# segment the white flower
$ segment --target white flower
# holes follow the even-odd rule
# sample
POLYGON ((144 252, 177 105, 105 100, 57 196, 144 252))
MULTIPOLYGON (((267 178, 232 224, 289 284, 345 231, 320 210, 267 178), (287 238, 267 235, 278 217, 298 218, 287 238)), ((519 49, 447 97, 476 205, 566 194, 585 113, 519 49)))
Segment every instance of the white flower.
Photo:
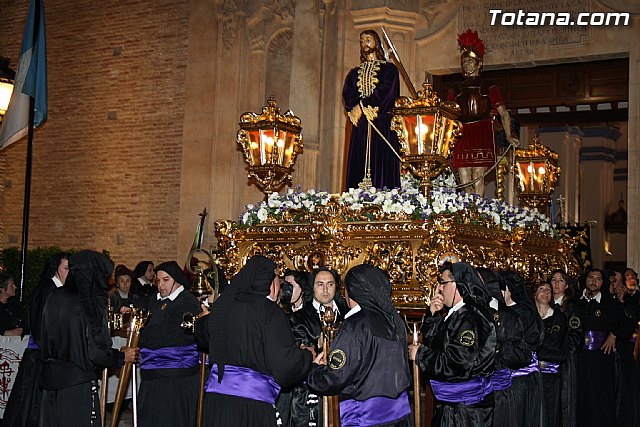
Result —
POLYGON ((402 209, 406 214, 410 215, 414 212, 415 208, 409 201, 405 201, 402 205, 402 209))
POLYGON ((267 220, 266 219, 268 215, 268 211, 264 208, 260 208, 257 213, 258 219, 261 221, 267 220))

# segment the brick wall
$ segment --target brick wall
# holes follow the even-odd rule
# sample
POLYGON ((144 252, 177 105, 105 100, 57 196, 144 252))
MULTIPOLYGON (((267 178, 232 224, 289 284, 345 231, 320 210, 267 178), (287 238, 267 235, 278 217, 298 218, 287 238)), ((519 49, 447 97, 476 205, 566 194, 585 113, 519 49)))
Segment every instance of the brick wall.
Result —
MULTIPOLYGON (((35 133, 30 217, 29 246, 56 245, 66 248, 109 249, 115 262, 123 262, 133 267, 141 259, 160 261, 176 257, 188 34, 189 0, 140 0, 136 2, 75 0, 46 3, 49 113, 48 123, 35 133)), ((0 152, 0 247, 19 246, 21 235, 26 139, 0 152)), ((0 0, 0 55, 9 56, 14 67, 17 62, 29 1, 0 0)))

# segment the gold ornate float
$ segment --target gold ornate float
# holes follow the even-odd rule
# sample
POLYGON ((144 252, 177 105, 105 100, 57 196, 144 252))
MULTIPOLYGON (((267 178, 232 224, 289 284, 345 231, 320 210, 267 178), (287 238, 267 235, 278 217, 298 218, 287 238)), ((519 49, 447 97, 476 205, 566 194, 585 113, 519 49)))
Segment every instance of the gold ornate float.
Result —
MULTIPOLYGON (((526 226, 509 228, 508 224, 497 225, 495 219, 484 213, 476 204, 460 211, 433 213, 426 219, 414 219, 416 212, 385 213, 382 205, 368 204, 354 211, 353 204, 345 203, 345 195, 326 195, 313 211, 292 208, 277 216, 278 205, 273 206, 265 219, 253 225, 246 212, 244 218, 247 222, 218 221, 215 225, 218 247, 215 256, 229 278, 254 254, 262 254, 276 260, 279 267, 310 271, 323 266, 334 268, 342 275, 351 267, 366 262, 377 266, 388 272, 393 284, 393 300, 397 307, 407 309, 424 309, 437 282, 439 263, 447 259, 469 262, 473 265, 520 272, 529 283, 543 280, 557 267, 576 274, 579 267, 572 254, 572 248, 553 236, 544 218, 535 211, 521 210, 532 215, 522 221, 526 226)), ((442 199, 441 194, 435 194, 433 204, 442 199)), ((489 207, 498 202, 484 199, 489 207)), ((277 197, 271 197, 263 206, 267 206, 277 197)), ((475 196, 463 195, 471 200, 475 196)))
MULTIPOLYGON (((530 284, 544 279, 557 267, 576 275, 580 268, 574 257, 572 248, 558 238, 549 218, 532 209, 515 207, 501 201, 456 192, 443 177, 435 178, 441 173, 459 127, 456 106, 439 100, 427 83, 416 100, 401 98, 396 102, 394 128, 400 135, 404 165, 419 178, 404 177, 402 188, 390 190, 367 189, 357 188, 341 194, 289 189, 282 194, 274 193, 274 186, 262 185, 267 199, 256 206, 249 204, 239 221, 217 221, 214 226, 218 244, 214 253, 215 261, 230 279, 254 254, 262 254, 275 260, 280 268, 312 271, 323 266, 331 267, 343 275, 354 265, 369 263, 387 271, 393 284, 393 300, 397 307, 408 312, 425 309, 439 276, 438 267, 444 260, 461 261, 498 270, 511 270, 522 274, 530 284), (430 124, 434 129, 427 129, 423 124, 430 124)), ((243 119, 237 141, 243 146, 252 178, 248 140, 243 119)), ((287 165, 289 172, 296 158, 292 154, 287 165)), ((273 163, 263 162, 262 167, 274 169, 273 163)), ((543 189, 548 191, 552 184, 543 189)))

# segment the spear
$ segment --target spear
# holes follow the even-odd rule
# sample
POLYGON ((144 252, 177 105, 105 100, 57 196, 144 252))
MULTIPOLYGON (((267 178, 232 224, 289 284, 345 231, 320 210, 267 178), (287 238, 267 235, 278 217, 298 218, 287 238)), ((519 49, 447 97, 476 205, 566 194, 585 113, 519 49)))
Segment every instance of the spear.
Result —
POLYGON ((414 99, 418 98, 417 92, 409 77, 407 72, 401 60, 395 47, 387 33, 384 27, 381 27, 385 40, 394 58, 396 63, 405 83, 410 91, 411 95, 414 99))

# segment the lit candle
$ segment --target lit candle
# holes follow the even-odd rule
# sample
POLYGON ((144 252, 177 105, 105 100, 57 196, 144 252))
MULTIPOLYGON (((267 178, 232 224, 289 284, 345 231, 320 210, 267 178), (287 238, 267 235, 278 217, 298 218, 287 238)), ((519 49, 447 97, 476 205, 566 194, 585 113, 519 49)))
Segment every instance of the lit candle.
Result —
POLYGON ((416 323, 413 323, 413 344, 416 345, 418 344, 418 334, 417 327, 416 323))
MULTIPOLYGON (((285 144, 283 139, 279 138, 277 142, 278 159, 278 163, 279 165, 283 165, 284 153, 284 148, 285 144)), ((285 132, 285 136, 286 138, 286 134, 285 132)))
POLYGON ((418 153, 416 154, 420 155, 424 154, 425 148, 425 142, 428 132, 428 126, 422 123, 422 119, 419 114, 417 117, 417 126, 415 127, 416 139, 417 137, 418 153))
POLYGON ((528 170, 530 174, 530 191, 533 192, 534 190, 534 184, 535 172, 534 163, 532 162, 530 162, 528 169, 528 170))
POLYGON ((263 129, 259 131, 260 157, 260 164, 263 165, 266 163, 265 141, 264 133, 263 129))
POLYGON ((270 136, 266 138, 265 143, 266 149, 266 153, 268 157, 268 162, 271 163, 273 162, 273 155, 274 141, 273 137, 270 136))

